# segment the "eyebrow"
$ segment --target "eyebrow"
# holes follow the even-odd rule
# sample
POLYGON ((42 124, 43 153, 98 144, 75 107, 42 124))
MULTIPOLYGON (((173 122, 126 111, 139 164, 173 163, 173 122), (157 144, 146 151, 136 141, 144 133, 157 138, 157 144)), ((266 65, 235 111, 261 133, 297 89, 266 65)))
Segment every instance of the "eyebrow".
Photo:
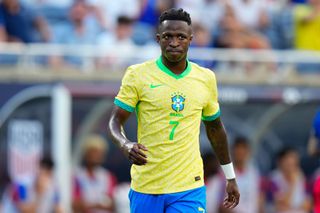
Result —
POLYGON ((177 32, 173 31, 175 32, 171 32, 165 31, 167 32, 163 32, 161 33, 162 37, 164 35, 179 35, 188 36, 188 33, 182 32, 177 32))

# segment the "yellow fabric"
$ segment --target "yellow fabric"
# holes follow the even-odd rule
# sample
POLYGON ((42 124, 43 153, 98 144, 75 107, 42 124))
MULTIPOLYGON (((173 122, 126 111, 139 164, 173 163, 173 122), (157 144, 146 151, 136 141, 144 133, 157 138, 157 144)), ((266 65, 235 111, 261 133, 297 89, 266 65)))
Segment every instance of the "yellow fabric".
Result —
POLYGON ((301 5, 296 7, 294 12, 295 28, 295 46, 297 49, 312 50, 320 50, 320 38, 319 40, 320 32, 320 13, 316 15, 314 19, 307 22, 303 22, 304 19, 310 16, 312 12, 312 8, 309 6, 305 5, 301 5))
MULTIPOLYGON (((217 99, 217 86, 214 73, 210 70, 200 67, 194 63, 188 62, 188 68, 179 76, 167 74, 154 60, 129 67, 123 79, 120 90, 115 100, 115 104, 126 110, 135 108, 137 114, 138 126, 138 142, 144 145, 148 148, 147 157, 148 163, 143 166, 132 165, 131 170, 131 176, 132 180, 131 187, 136 191, 151 194, 158 194, 179 192, 203 186, 203 165, 199 148, 199 134, 201 118, 208 120, 213 120, 220 115, 219 105, 217 99)), ((157 62, 164 66, 159 58, 157 62)))

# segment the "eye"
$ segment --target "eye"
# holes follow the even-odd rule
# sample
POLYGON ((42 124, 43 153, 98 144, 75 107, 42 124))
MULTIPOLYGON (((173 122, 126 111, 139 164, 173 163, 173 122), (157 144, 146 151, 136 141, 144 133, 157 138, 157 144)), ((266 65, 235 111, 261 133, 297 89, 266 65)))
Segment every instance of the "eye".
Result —
POLYGON ((179 35, 178 38, 179 40, 183 40, 186 39, 186 36, 182 35, 179 35))
POLYGON ((166 40, 170 39, 169 38, 169 36, 168 35, 164 35, 162 38, 166 40))

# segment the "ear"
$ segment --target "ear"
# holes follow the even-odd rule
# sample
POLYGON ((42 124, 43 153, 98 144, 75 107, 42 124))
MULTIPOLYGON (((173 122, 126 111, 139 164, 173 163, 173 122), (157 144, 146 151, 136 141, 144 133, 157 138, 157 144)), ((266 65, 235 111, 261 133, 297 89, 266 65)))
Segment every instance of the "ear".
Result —
POLYGON ((160 43, 160 34, 158 32, 156 35, 156 39, 157 43, 160 43))
POLYGON ((189 39, 190 43, 193 39, 193 34, 191 34, 189 39))

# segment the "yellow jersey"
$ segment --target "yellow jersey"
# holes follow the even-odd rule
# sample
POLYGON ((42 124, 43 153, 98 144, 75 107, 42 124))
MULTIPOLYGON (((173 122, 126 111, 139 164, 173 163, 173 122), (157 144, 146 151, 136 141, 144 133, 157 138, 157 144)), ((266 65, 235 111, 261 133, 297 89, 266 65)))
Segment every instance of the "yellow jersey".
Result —
POLYGON ((312 50, 319 51, 320 49, 320 41, 319 37, 320 33, 320 14, 318 14, 313 18, 315 19, 305 22, 301 21, 311 15, 312 11, 312 7, 305 5, 301 5, 296 7, 295 8, 294 14, 295 26, 295 46, 297 49, 312 50))
POLYGON ((220 116, 220 111, 218 101, 217 85, 215 75, 211 70, 201 67, 194 63, 187 61, 187 67, 179 76, 170 71, 163 63, 161 57, 157 60, 148 61, 144 63, 130 66, 127 70, 122 80, 122 84, 119 92, 114 101, 115 105, 130 112, 136 111, 138 124, 137 134, 138 142, 147 147, 147 164, 142 166, 132 165, 131 170, 131 186, 133 190, 143 193, 154 194, 164 194, 184 191, 200 187, 204 185, 203 176, 203 165, 200 152, 199 145, 200 124, 201 120, 213 120, 220 116))

